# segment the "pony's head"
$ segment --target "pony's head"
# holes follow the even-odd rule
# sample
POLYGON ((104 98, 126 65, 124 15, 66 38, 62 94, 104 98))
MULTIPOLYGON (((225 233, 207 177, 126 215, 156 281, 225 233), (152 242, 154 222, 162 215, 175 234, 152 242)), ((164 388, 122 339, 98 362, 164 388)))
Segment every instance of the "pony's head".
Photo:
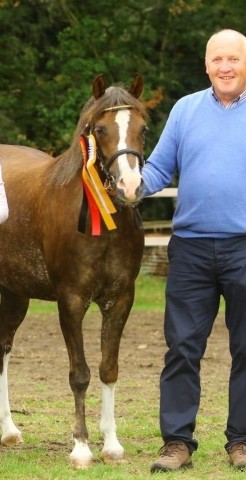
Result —
POLYGON ((86 136, 90 135, 94 136, 97 148, 97 156, 105 187, 109 194, 113 196, 118 203, 129 204, 134 204, 141 198, 143 183, 141 175, 141 168, 143 165, 143 152, 145 137, 147 115, 143 106, 139 99, 141 95, 143 87, 142 77, 136 74, 129 89, 126 89, 121 86, 113 86, 106 88, 103 75, 98 76, 93 83, 93 96, 86 104, 81 114, 80 121, 77 128, 77 132, 86 136))

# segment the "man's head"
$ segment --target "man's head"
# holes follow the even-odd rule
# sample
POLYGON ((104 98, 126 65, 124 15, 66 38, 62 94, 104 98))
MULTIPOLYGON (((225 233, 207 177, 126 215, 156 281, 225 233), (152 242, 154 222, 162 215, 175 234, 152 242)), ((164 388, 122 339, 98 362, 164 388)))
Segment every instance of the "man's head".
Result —
POLYGON ((237 31, 226 29, 212 35, 207 44, 205 59, 206 71, 214 88, 214 90, 217 96, 224 105, 227 104, 241 94, 246 88, 246 37, 237 31))

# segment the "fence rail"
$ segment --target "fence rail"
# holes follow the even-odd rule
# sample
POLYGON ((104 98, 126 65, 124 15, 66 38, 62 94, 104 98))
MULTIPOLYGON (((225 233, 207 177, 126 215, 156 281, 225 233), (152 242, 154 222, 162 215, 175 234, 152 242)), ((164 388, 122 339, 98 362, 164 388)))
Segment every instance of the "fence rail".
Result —
MULTIPOLYGON (((169 242, 170 238, 171 224, 171 220, 167 220, 163 221, 154 221, 144 222, 145 238, 145 247, 162 246, 167 246, 169 242), (148 230, 156 231, 160 229, 164 231, 162 235, 156 235, 147 234, 148 230)), ((170 198, 176 198, 177 196, 178 189, 173 187, 168 187, 159 192, 155 193, 147 198, 159 198, 163 197, 170 198)))

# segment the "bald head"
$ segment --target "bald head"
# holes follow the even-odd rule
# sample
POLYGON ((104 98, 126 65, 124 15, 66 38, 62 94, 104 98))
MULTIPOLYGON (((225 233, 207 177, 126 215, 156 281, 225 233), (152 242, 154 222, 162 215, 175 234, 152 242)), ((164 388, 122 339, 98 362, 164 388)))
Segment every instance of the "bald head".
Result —
POLYGON ((237 31, 229 29, 225 29, 216 33, 211 36, 207 43, 205 56, 206 58, 210 54, 211 50, 222 45, 223 47, 228 44, 240 46, 244 51, 246 55, 246 37, 241 33, 237 31))

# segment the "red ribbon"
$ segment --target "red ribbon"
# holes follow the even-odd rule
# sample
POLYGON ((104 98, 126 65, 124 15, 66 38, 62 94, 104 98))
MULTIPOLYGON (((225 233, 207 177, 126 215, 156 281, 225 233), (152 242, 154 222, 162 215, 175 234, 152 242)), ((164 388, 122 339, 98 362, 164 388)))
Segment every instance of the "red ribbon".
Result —
POLYGON ((90 212, 91 218, 91 227, 92 229, 91 234, 94 236, 100 236, 101 234, 101 226, 100 213, 95 201, 89 189, 86 184, 82 177, 83 188, 84 186, 84 191, 87 197, 90 212))

